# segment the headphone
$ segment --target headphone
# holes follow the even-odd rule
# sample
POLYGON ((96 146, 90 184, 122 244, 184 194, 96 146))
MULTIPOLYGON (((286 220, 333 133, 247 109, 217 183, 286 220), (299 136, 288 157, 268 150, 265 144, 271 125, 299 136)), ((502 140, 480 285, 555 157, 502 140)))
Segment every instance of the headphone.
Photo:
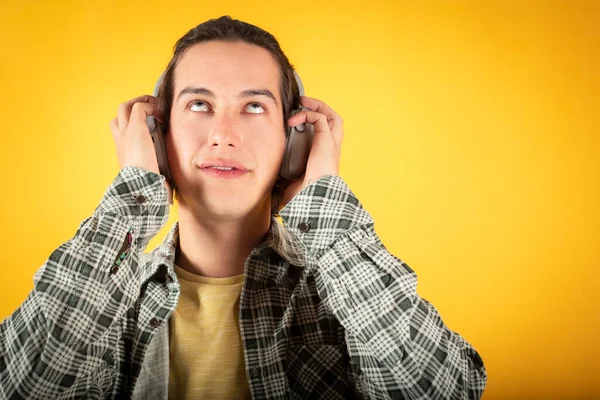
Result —
MULTIPOLYGON (((314 136, 314 125, 309 123, 303 123, 295 127, 286 126, 286 141, 283 160, 280 171, 280 176, 285 179, 290 180, 294 180, 300 178, 305 172, 314 136)), ((300 96, 304 96, 304 89, 303 84, 297 72, 294 70, 294 76, 298 85, 300 96)), ((290 117, 303 110, 302 105, 290 112, 290 117)))
MULTIPOLYGON (((286 140, 283 159, 280 170, 280 177, 289 180, 295 180, 301 177, 305 171, 314 136, 314 125, 309 123, 303 123, 295 127, 290 127, 286 125, 286 140)), ((148 116, 146 120, 154 145, 160 172, 173 187, 173 179, 168 162, 167 155, 165 137, 160 127, 156 122, 154 116, 148 116)), ((304 96, 304 89, 303 84, 297 72, 294 70, 294 76, 298 86, 300 96, 304 96)), ((165 73, 160 75, 153 92, 153 96, 157 97, 165 73)), ((290 117, 302 111, 303 107, 302 106, 291 111, 290 117)))

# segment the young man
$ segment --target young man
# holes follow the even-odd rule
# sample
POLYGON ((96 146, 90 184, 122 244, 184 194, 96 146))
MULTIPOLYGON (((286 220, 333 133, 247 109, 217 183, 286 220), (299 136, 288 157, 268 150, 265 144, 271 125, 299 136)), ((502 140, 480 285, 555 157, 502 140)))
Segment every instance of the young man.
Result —
POLYGON ((292 67, 273 36, 251 25, 225 17, 199 25, 178 41, 158 98, 143 95, 121 105, 111 125, 121 169, 92 216, 84 221, 73 238, 55 250, 34 277, 35 288, 17 311, 2 323, 0 331, 0 398, 36 398, 275 398, 472 399, 481 397, 487 377, 481 358, 465 340, 445 326, 435 308, 416 294, 416 276, 409 267, 386 250, 374 231, 372 219, 338 174, 343 131, 342 120, 326 103, 299 95, 292 67), (142 251, 167 220, 171 188, 160 173, 145 117, 152 115, 161 119, 166 132, 167 152, 179 205, 179 219, 161 245, 146 255, 142 251), (291 183, 278 179, 286 140, 285 127, 304 123, 314 124, 315 136, 304 178, 291 183), (308 108, 290 118, 290 111, 300 104, 308 108), (284 224, 273 217, 278 210, 284 224))

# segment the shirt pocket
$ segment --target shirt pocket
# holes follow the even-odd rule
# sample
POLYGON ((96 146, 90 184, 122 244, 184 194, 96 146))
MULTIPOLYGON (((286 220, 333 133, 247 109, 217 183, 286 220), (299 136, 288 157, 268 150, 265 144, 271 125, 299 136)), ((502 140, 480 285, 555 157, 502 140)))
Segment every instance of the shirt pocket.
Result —
POLYGON ((83 376, 79 379, 56 399, 64 400, 77 398, 78 399, 90 399, 99 400, 113 397, 113 388, 116 376, 116 369, 112 366, 103 363, 97 367, 88 375, 83 376))
POLYGON ((114 365, 110 365, 105 362, 92 373, 92 384, 88 390, 87 397, 92 399, 99 398, 108 398, 112 397, 113 385, 114 387, 116 376, 116 370, 114 365))
POLYGON ((289 353, 286 372, 290 389, 293 398, 346 399, 356 398, 354 388, 348 378, 349 374, 350 363, 345 342, 333 345, 311 345, 291 346, 289 353))
POLYGON ((113 329, 102 340, 96 344, 92 345, 87 349, 88 361, 81 369, 86 371, 87 389, 83 398, 88 399, 100 399, 113 398, 119 365, 119 358, 118 344, 122 337, 122 331, 120 325, 115 325, 113 329))

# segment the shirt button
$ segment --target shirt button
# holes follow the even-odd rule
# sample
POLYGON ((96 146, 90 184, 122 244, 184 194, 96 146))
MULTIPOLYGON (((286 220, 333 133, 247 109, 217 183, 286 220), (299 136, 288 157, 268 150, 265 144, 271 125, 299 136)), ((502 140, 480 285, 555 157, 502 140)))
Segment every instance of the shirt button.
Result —
POLYGON ((298 229, 303 233, 307 233, 310 229, 310 224, 306 222, 301 222, 300 224, 299 222, 298 229))
POLYGON ((110 274, 113 275, 117 273, 119 268, 118 266, 114 265, 110 270, 110 274))
POLYGON ((251 378, 257 378, 259 376, 259 372, 257 368, 256 367, 252 367, 254 368, 251 368, 250 373, 251 378))
POLYGON ((142 205, 140 204, 144 204, 146 201, 146 197, 142 195, 137 195, 135 198, 136 203, 142 205))
POLYGON ((150 326, 154 328, 158 327, 160 325, 160 321, 156 318, 152 318, 150 321, 150 326))

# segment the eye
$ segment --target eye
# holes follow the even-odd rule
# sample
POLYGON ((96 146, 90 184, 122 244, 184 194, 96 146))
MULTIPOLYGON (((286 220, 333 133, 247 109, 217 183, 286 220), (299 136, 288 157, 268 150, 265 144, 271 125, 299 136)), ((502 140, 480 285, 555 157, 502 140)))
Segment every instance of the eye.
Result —
POLYGON ((208 111, 208 104, 203 101, 198 100, 191 103, 190 108, 191 111, 200 112, 204 112, 208 111))
POLYGON ((264 107, 259 103, 249 103, 246 108, 247 112, 259 114, 260 113, 264 113, 265 111, 264 107))

